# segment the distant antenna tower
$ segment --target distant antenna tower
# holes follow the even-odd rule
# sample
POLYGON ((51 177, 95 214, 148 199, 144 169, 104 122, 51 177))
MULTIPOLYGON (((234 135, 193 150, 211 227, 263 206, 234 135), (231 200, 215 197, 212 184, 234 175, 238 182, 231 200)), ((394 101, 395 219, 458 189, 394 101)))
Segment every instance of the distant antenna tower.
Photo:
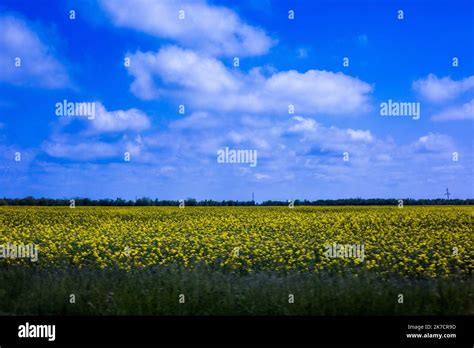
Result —
POLYGON ((451 195, 448 188, 446 190, 445 196, 447 196, 448 201, 450 196, 451 195))
POLYGON ((252 201, 255 202, 254 196, 254 192, 252 192, 252 201))

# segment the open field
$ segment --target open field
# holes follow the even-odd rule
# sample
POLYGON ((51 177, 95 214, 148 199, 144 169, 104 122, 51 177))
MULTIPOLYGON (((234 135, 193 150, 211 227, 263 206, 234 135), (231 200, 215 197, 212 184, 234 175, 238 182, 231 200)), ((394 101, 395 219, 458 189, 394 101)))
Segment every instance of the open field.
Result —
POLYGON ((225 207, 78 207, 0 207, 0 246, 33 245, 38 247, 37 259, 3 257, 0 249, 0 312, 6 314, 333 314, 473 314, 473 234, 472 221, 474 210, 473 206, 414 207, 406 206, 401 209, 394 207, 225 207), (343 252, 328 254, 328 246, 357 246, 352 253, 343 252), (75 303, 70 303, 70 294, 75 294, 75 303))

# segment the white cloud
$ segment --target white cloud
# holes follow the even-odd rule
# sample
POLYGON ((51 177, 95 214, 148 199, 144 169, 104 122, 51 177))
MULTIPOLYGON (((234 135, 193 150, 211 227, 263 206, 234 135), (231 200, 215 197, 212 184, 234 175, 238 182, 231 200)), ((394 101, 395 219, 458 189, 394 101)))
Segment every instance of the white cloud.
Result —
POLYGON ((171 122, 170 128, 185 129, 199 129, 212 128, 219 125, 219 121, 212 117, 206 112, 196 112, 185 118, 175 121, 171 122))
POLYGON ((144 153, 143 149, 145 146, 140 135, 136 133, 149 129, 152 125, 148 115, 137 109, 119 110, 109 111, 99 102, 95 102, 95 118, 91 119, 84 117, 76 117, 72 119, 64 119, 64 121, 48 140, 43 143, 42 148, 49 156, 57 158, 67 159, 75 161, 91 161, 105 159, 115 159, 123 162, 124 152, 129 152, 136 162, 137 159, 144 161, 150 160, 149 154, 144 153), (84 131, 71 134, 66 132, 64 126, 67 126, 71 120, 81 120, 86 127, 84 131))
POLYGON ((266 174, 256 173, 254 176, 257 181, 261 181, 266 180, 270 178, 270 176, 266 174))
POLYGON ((372 143, 376 138, 371 134, 370 130, 363 130, 343 129, 332 126, 333 127, 325 127, 318 124, 314 119, 301 117, 302 116, 297 116, 292 119, 297 122, 289 127, 289 133, 304 133, 304 141, 316 142, 321 145, 328 148, 340 149, 347 144, 354 143, 372 143))
POLYGON ((429 101, 438 103, 453 99, 467 91, 474 88, 474 76, 467 77, 457 82, 449 77, 438 78, 435 74, 429 74, 427 78, 418 80, 413 82, 413 89, 429 101))
POLYGON ((109 158, 120 155, 120 150, 115 144, 93 141, 88 141, 76 143, 68 143, 71 139, 59 141, 59 143, 57 138, 55 142, 47 142, 43 147, 44 151, 51 157, 72 159, 76 161, 83 161, 109 158))
POLYGON ((275 103, 275 100, 281 100, 285 105, 294 104, 297 111, 315 113, 322 112, 332 114, 347 114, 353 112, 364 112, 368 110, 368 99, 367 94, 372 91, 372 87, 368 84, 356 78, 351 77, 344 74, 317 70, 309 70, 303 74, 293 70, 289 71, 276 73, 266 80, 265 85, 265 91, 268 95, 267 104, 275 103))
POLYGON ((129 70, 134 79, 131 89, 134 94, 143 99, 153 99, 161 97, 173 97, 202 110, 209 110, 225 112, 278 113, 288 113, 288 105, 294 105, 297 113, 325 113, 330 115, 360 113, 369 110, 369 94, 372 90, 372 86, 360 80, 341 73, 313 70, 302 73, 293 70, 273 73, 267 78, 261 68, 254 68, 248 74, 227 68, 217 59, 189 50, 168 46, 155 53, 147 53, 137 52, 131 55, 132 65, 129 70), (166 89, 158 89, 156 80, 160 80, 166 89))
POLYGON ((250 129, 246 129, 238 131, 233 130, 228 132, 222 141, 225 142, 230 142, 234 144, 248 144, 252 147, 256 147, 258 149, 268 149, 269 147, 268 140, 262 137, 260 132, 250 129))
POLYGON ((60 62, 53 56, 52 49, 43 42, 35 32, 38 29, 31 28, 27 22, 21 19, 8 15, 0 17, 0 80, 17 85, 38 86, 49 88, 57 88, 66 87, 69 83, 69 79, 66 70, 60 62), (16 68, 15 64, 15 58, 21 58, 21 66, 16 68))
POLYGON ((466 120, 474 120, 474 98, 472 100, 460 106, 451 107, 441 111, 432 116, 432 120, 437 121, 443 121, 466 120))
POLYGON ((414 152, 419 153, 430 153, 435 154, 443 152, 448 153, 455 149, 454 143, 450 137, 442 134, 432 133, 427 134, 427 135, 420 137, 417 141, 410 145, 410 148, 414 150, 414 152))
POLYGON ((101 4, 116 26, 131 28, 157 37, 174 40, 184 46, 205 51, 213 55, 230 55, 247 56, 258 55, 266 53, 274 42, 260 29, 249 25, 243 22, 236 13, 226 8, 212 5, 200 0, 185 0, 181 1, 163 0, 156 1, 138 0, 121 1, 111 0, 102 0, 101 4), (184 11, 184 19, 179 18, 180 10, 184 11))
POLYGON ((315 131, 318 126, 317 122, 315 120, 299 116, 295 116, 294 118, 293 116, 293 120, 297 121, 296 124, 292 125, 289 129, 290 132, 310 132, 315 131))
MULTIPOLYGON (((457 146, 451 138, 445 135, 429 133, 419 137, 413 143, 397 144, 390 138, 383 140, 378 138, 369 130, 327 126, 309 117, 296 116, 291 119, 284 118, 276 119, 269 115, 223 118, 215 114, 195 113, 156 133, 144 135, 140 141, 125 137, 115 143, 104 145, 100 138, 56 138, 51 140, 46 148, 50 155, 75 161, 90 161, 109 158, 118 166, 123 163, 123 151, 132 151, 132 163, 118 167, 120 171, 114 173, 107 164, 96 163, 98 172, 105 171, 111 182, 103 182, 104 188, 127 179, 133 180, 138 187, 158 182, 152 178, 170 179, 164 187, 153 189, 147 185, 147 195, 163 197, 163 191, 175 198, 176 192, 169 187, 186 187, 185 194, 205 199, 210 190, 235 185, 239 188, 233 193, 225 192, 221 198, 237 197, 254 184, 268 185, 269 194, 289 183, 295 190, 291 196, 301 198, 319 196, 324 193, 318 190, 329 187, 323 195, 329 195, 335 189, 339 198, 341 193, 351 196, 358 196, 366 190, 369 197, 377 194, 380 187, 387 196, 411 196, 420 185, 432 187, 434 197, 439 186, 449 183, 450 190, 457 188, 453 183, 461 181, 456 190, 460 193, 469 173, 470 151, 457 146), (258 166, 254 169, 245 166, 216 164, 216 150, 225 147, 258 150, 258 166), (452 151, 460 151, 461 162, 452 162, 452 151), (346 150, 350 155, 349 161, 343 161, 343 154, 346 150), (199 127, 200 120, 204 120, 209 126, 199 127), (347 189, 340 191, 340 185, 347 185, 347 189), (308 186, 308 182, 321 184, 308 186), (442 172, 436 172, 437 168, 442 168, 442 172)), ((264 186, 260 186, 256 192, 258 197, 263 197, 264 186)), ((277 196, 281 199, 292 198, 277 196)))
POLYGON ((126 135, 115 141, 107 141, 100 138, 74 134, 74 135, 64 133, 62 134, 56 134, 42 144, 42 148, 45 153, 52 157, 71 160, 77 162, 90 161, 94 161, 106 159, 119 162, 125 162, 124 159, 125 152, 129 152, 131 157, 131 162, 136 163, 146 162, 151 160, 156 161, 152 154, 147 153, 144 145, 139 137, 132 139, 126 135))
POLYGON ((226 68, 219 60, 205 56, 202 56, 191 50, 185 50, 174 46, 170 46, 162 49, 156 54, 148 52, 144 53, 140 52, 131 55, 131 66, 129 69, 135 79, 131 86, 132 92, 142 99, 152 99, 158 97, 159 93, 157 89, 154 85, 153 78, 156 74, 166 84, 175 84, 190 90, 201 90, 209 94, 220 93, 225 90, 235 90, 237 81, 236 76, 229 72, 226 68))
POLYGON ((107 111, 101 103, 96 103, 96 114, 94 120, 85 120, 90 123, 90 127, 89 131, 93 133, 119 132, 132 131, 138 132, 149 128, 151 124, 147 115, 141 111, 135 108, 124 110, 107 111))
POLYGON ((358 130, 348 129, 347 132, 350 138, 355 141, 360 141, 369 143, 373 141, 375 139, 374 138, 369 130, 364 131, 360 130, 358 130))

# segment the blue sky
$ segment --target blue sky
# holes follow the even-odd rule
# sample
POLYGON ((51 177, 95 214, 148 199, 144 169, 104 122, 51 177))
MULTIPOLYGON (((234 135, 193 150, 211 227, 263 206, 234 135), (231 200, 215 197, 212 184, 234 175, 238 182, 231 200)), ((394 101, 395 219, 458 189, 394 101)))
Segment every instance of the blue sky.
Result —
POLYGON ((0 196, 22 197, 27 195, 53 197, 132 198, 144 196, 163 199, 199 198, 248 200, 254 191, 257 199, 320 199, 358 197, 411 198, 438 198, 448 186, 454 198, 473 198, 474 70, 474 3, 470 1, 311 1, 171 1, 167 0, 91 1, 30 1, 4 0, 0 6, 0 196), (257 166, 246 163, 217 163, 217 151, 227 149, 257 151, 257 166), (64 101, 94 103, 94 119, 76 115, 57 116, 56 104, 64 101), (419 120, 411 116, 381 116, 381 105, 389 101, 420 106, 419 120), (179 105, 185 105, 185 114, 179 113, 179 105), (294 19, 288 19, 290 10, 294 10, 294 19), (70 18, 70 10, 75 11, 75 19, 70 18), (239 66, 234 66, 234 58, 239 58, 239 66))

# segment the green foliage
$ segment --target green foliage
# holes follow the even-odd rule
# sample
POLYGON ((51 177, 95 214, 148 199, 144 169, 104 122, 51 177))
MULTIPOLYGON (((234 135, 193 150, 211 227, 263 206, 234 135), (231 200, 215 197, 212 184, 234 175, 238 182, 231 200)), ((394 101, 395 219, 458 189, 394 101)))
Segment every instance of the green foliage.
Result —
MULTIPOLYGON (((152 199, 148 197, 144 197, 133 200, 126 200, 119 198, 113 199, 100 199, 96 200, 87 198, 75 197, 75 206, 178 206, 180 202, 177 200, 166 200, 152 199)), ((386 199, 376 198, 372 199, 351 198, 347 199, 325 200, 316 200, 312 201, 306 200, 294 200, 294 206, 344 206, 353 205, 357 206, 384 205, 391 205, 395 206, 399 204, 399 199, 386 199)), ((184 202, 186 206, 252 206, 256 205, 267 206, 288 206, 288 201, 277 201, 269 200, 258 203, 251 201, 223 200, 224 201, 204 200, 198 201, 193 198, 187 198, 184 202)), ((69 206, 70 199, 35 198, 30 196, 23 198, 6 198, 0 199, 0 205, 39 206, 69 206)), ((407 198, 402 200, 404 205, 474 205, 474 199, 415 199, 407 198)))
POLYGON ((375 274, 369 272, 361 276, 318 273, 293 273, 283 274, 267 272, 244 275, 238 273, 210 270, 199 268, 192 270, 168 267, 157 267, 145 270, 128 272, 116 270, 83 269, 55 270, 43 270, 12 267, 0 269, 0 310, 3 315, 238 315, 448 315, 473 314, 472 290, 473 280, 447 280, 441 279, 419 280, 400 278, 382 279, 375 274), (179 304, 179 294, 185 294, 185 304, 179 304), (398 294, 404 294, 404 304, 398 304, 398 294), (70 294, 76 294, 76 303, 70 304, 70 294), (289 294, 294 294, 294 304, 288 303, 289 294))

